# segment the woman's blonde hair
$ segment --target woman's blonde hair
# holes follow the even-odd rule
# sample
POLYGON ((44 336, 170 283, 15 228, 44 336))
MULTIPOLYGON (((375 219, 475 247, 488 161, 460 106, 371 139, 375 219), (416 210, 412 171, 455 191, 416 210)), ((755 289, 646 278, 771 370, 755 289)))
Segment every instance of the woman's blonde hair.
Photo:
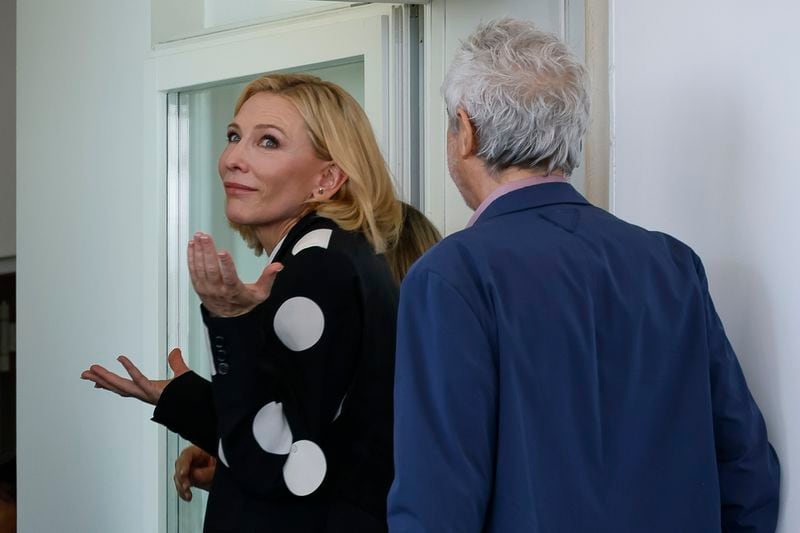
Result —
MULTIPOLYGON (((267 74, 247 84, 236 104, 235 115, 250 97, 261 92, 276 94, 292 102, 303 118, 314 150, 320 159, 335 162, 348 177, 347 182, 327 201, 308 201, 308 208, 321 216, 332 219, 342 228, 349 231, 361 231, 371 243, 378 254, 395 247, 402 224, 402 209, 396 195, 391 177, 366 114, 353 97, 336 84, 306 74, 267 74)), ((258 256, 264 251, 252 228, 246 225, 232 224, 258 256)))

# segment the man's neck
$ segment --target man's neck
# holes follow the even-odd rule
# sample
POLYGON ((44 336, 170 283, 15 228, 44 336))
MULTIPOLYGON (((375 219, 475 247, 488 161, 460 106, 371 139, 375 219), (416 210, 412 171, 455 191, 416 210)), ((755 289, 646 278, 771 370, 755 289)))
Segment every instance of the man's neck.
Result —
POLYGON ((470 205, 474 212, 467 226, 470 227, 480 216, 490 204, 500 197, 517 189, 546 183, 561 182, 567 182, 567 177, 560 173, 553 172, 549 174, 515 170, 511 172, 506 172, 489 180, 484 179, 482 183, 483 186, 481 192, 476 196, 480 200, 478 204, 474 206, 470 205))
POLYGON ((520 181, 532 179, 540 183, 563 181, 568 179, 561 170, 556 170, 550 173, 543 171, 536 171, 514 168, 509 168, 494 176, 489 180, 484 180, 482 183, 483 187, 479 195, 480 203, 493 194, 497 189, 520 181))
POLYGON ((510 168, 503 171, 494 178, 494 180, 499 186, 516 181, 524 180, 534 178, 541 178, 542 181, 554 181, 565 180, 567 179, 561 170, 555 170, 549 173, 545 171, 534 171, 516 168, 510 168))

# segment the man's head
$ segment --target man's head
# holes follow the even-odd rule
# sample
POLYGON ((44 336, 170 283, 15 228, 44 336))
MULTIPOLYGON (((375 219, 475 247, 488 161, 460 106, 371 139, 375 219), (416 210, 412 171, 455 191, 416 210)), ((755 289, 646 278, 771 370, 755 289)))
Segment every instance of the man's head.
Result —
POLYGON ((554 174, 569 176, 579 163, 583 137, 589 116, 588 73, 562 41, 552 34, 539 31, 529 22, 507 18, 483 24, 464 41, 457 51, 442 88, 449 116, 448 141, 448 165, 453 179, 470 207, 476 208, 493 186, 508 180, 511 174, 545 175, 554 174))

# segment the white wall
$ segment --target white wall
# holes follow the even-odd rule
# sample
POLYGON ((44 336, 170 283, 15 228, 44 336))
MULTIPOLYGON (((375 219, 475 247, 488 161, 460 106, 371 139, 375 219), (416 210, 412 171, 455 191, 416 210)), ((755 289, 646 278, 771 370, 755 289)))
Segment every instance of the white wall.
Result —
POLYGON ((0 159, 3 163, 0 173, 0 259, 15 255, 15 170, 14 166, 15 156, 15 62, 16 58, 15 31, 15 0, 0 0, 0 159))
POLYGON ((800 71, 798 65, 800 5, 794 0, 737 1, 651 0, 616 0, 612 25, 615 60, 615 213, 640 225, 670 232, 693 246, 707 266, 713 296, 756 399, 765 415, 770 435, 782 462, 783 498, 780 532, 800 531, 800 420, 795 411, 800 403, 800 337, 797 326, 800 315, 800 292, 798 231, 800 212, 795 204, 800 194, 800 99, 800 71))
MULTIPOLYGON (((144 60, 149 48, 149 0, 20 0, 18 4, 18 212, 18 467, 19 529, 21 533, 64 532, 137 533, 158 531, 158 493, 165 483, 157 478, 156 425, 148 421, 151 410, 92 388, 78 376, 94 360, 113 366, 116 354, 125 353, 140 361, 143 345, 142 245, 143 141, 144 60)), ((146 373, 155 369, 145 364, 146 373)))

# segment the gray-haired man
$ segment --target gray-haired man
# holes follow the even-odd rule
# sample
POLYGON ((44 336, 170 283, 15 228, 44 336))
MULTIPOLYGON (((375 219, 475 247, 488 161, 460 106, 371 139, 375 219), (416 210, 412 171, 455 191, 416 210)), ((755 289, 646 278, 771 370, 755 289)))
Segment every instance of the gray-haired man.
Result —
POLYGON ((391 532, 526 532, 689 533, 774 531, 778 511, 779 468, 764 425, 712 303, 701 261, 688 247, 668 235, 645 231, 592 206, 566 182, 578 161, 589 108, 585 70, 556 37, 535 30, 529 23, 507 19, 483 25, 460 47, 443 88, 449 112, 448 159, 451 174, 468 205, 476 211, 467 229, 442 241, 413 267, 402 286, 399 316, 395 403, 395 480, 389 498, 389 523, 391 532))

